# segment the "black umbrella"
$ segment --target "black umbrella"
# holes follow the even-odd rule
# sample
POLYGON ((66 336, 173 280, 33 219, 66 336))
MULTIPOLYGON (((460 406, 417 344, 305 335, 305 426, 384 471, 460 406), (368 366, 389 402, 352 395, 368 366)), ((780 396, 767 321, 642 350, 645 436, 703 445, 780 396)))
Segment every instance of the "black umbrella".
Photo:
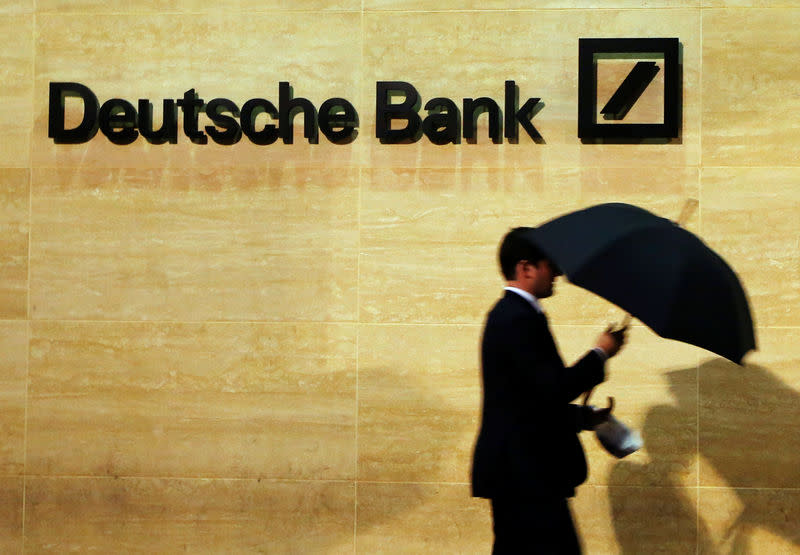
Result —
POLYGON ((673 222, 635 206, 619 203, 598 205, 561 216, 527 232, 527 238, 539 247, 564 273, 569 281, 610 301, 639 319, 661 336, 699 346, 739 364, 746 353, 755 348, 753 324, 746 295, 736 275, 726 262, 697 237, 673 222))

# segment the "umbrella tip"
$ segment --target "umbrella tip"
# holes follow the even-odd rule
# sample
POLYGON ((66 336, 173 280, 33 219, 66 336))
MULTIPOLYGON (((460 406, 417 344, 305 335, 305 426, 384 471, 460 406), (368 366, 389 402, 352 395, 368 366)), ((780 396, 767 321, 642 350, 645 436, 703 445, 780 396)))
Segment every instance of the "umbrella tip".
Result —
POLYGON ((699 200, 692 198, 688 198, 685 202, 681 212, 676 222, 679 226, 684 227, 685 225, 699 206, 699 200))

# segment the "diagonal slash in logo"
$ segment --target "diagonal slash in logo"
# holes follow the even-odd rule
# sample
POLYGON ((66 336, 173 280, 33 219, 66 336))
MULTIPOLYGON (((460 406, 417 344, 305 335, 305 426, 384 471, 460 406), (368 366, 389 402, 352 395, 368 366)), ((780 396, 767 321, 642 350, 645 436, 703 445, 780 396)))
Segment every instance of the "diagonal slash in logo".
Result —
POLYGON ((655 62, 649 61, 640 61, 634 67, 600 112, 606 120, 622 120, 652 81, 659 69, 655 62))

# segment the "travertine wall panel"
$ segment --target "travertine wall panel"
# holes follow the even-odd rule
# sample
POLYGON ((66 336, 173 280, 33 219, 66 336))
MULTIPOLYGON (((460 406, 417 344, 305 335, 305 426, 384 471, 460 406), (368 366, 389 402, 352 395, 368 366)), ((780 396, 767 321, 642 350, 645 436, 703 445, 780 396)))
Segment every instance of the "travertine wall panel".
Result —
POLYGON ((9 319, 25 319, 28 315, 28 290, 29 253, 30 169, 7 168, 0 170, 0 318, 9 319))
POLYGON ((0 359, 0 431, 4 440, 0 446, 0 475, 21 475, 24 471, 25 456, 24 447, 25 437, 28 367, 28 322, 0 322, 0 352, 4 355, 0 359))
POLYGON ((183 0, 178 3, 167 0, 128 0, 111 4, 105 3, 101 0, 37 0, 37 12, 44 12, 94 14, 106 14, 110 13, 127 14, 154 13, 185 13, 212 12, 216 13, 310 11, 361 11, 361 0, 338 0, 334 1, 324 0, 270 0, 266 1, 248 0, 229 0, 223 4, 209 0, 183 0))
POLYGON ((436 554, 446 552, 473 554, 485 553, 491 542, 491 522, 488 504, 471 498, 468 486, 460 484, 394 484, 360 483, 358 487, 358 516, 356 538, 356 550, 360 553, 395 553, 436 554))
MULTIPOLYGON (((364 8, 368 10, 436 11, 481 10, 499 11, 504 10, 528 10, 532 8, 531 4, 518 0, 503 2, 496 0, 481 2, 474 0, 449 1, 446 6, 432 0, 365 0, 364 8)), ((535 9, 585 9, 602 8, 606 9, 633 8, 699 7, 702 0, 610 0, 606 1, 598 0, 544 0, 535 4, 535 9)))
POLYGON ((212 553, 230 552, 251 553, 353 553, 354 487, 352 483, 332 482, 281 482, 241 480, 209 480, 76 477, 56 478, 30 478, 27 485, 26 550, 34 553, 93 552, 111 553, 152 552, 176 553, 182 551, 212 553))
POLYGON ((24 477, 1 477, 0 482, 0 549, 5 553, 20 553, 23 548, 23 509, 24 487, 24 477))
POLYGON ((703 169, 702 235, 712 247, 727 259, 745 283, 752 305, 756 322, 760 326, 789 326, 797 324, 800 306, 800 189, 797 185, 800 173, 796 168, 713 168, 703 169))
POLYGON ((31 343, 30 400, 28 436, 28 469, 37 475, 79 475, 352 479, 355 466, 355 328, 349 325, 273 324, 36 323, 33 327, 31 343))
POLYGON ((487 302, 502 289, 496 259, 496 248, 500 237, 511 227, 528 223, 530 218, 546 219, 575 206, 579 192, 579 174, 573 170, 534 170, 522 171, 478 169, 469 172, 450 169, 371 169, 364 172, 361 210, 360 317, 365 321, 388 322, 424 322, 481 323, 487 308, 487 302))
POLYGON ((480 330, 479 326, 422 326, 377 325, 362 327, 359 336, 359 460, 358 479, 363 480, 414 482, 465 482, 468 478, 472 449, 480 409, 480 377, 474 372, 478 356, 475 346, 479 342, 480 330))
POLYGON ((220 172, 210 170, 88 169, 46 169, 34 171, 33 186, 31 275, 32 313, 35 318, 61 319, 216 321, 220 320, 351 321, 356 319, 358 169, 332 172, 291 167, 245 168, 220 172))
POLYGON ((734 10, 706 10, 703 17, 703 162, 710 166, 719 165, 771 167, 776 166, 797 166, 800 158, 800 130, 796 124, 796 115, 800 109, 800 98, 796 95, 800 82, 795 73, 786 69, 795 66, 800 39, 794 31, 800 23, 800 9, 752 9, 745 12, 734 10))
MULTIPOLYGON (((32 15, 4 15, 0 20, 0 34, 4 39, 0 46, 0 80, 3 84, 0 94, 0 126, 3 131, 3 141, 0 150, 0 167, 29 167, 30 161, 31 127, 33 115, 34 95, 33 81, 34 20, 32 15)), ((17 14, 24 11, 24 4, 7 6, 10 14, 17 14)))
POLYGON ((33 13, 35 10, 34 6, 35 2, 34 0, 9 0, 0 7, 0 14, 6 15, 25 14, 33 13))
POLYGON ((796 0, 702 0, 701 2, 703 7, 714 8, 720 8, 724 7, 733 8, 788 8, 800 6, 800 3, 796 0))

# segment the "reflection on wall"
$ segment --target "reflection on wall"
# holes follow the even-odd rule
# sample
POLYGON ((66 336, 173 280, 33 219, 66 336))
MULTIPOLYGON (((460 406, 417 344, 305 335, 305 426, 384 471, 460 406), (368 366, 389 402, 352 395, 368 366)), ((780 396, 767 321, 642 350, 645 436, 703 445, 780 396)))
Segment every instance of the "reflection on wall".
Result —
MULTIPOLYGON (((645 448, 624 460, 613 459, 586 433, 590 476, 573 503, 586 553, 800 553, 800 428, 800 287, 798 78, 793 74, 800 10, 777 2, 650 2, 577 0, 515 1, 347 0, 195 2, 167 10, 161 2, 134 0, 117 7, 98 1, 12 0, 0 8, 2 67, 0 177, 0 379, 0 552, 488 553, 492 539, 489 506, 469 496, 469 463, 480 407, 478 345, 484 315, 502 290, 494 252, 503 232, 592 204, 620 200, 675 219, 687 198, 699 198, 699 211, 686 225, 729 261, 750 294, 760 349, 740 368, 634 325, 628 347, 609 364, 609 379, 594 396, 615 395, 618 418, 643 432, 645 448), (281 81, 319 108, 327 98, 347 98, 359 112, 359 131, 352 141, 308 143, 301 115, 294 120, 292 143, 195 144, 180 130, 175 144, 113 144, 101 133, 85 144, 55 144, 48 136, 48 84, 68 81, 88 85, 99 99, 151 99, 159 122, 162 98, 180 99, 193 87, 204 98, 279 100, 281 81), (577 137, 578 38, 607 36, 680 37, 683 89, 681 138, 666 144, 583 144, 577 137), (533 120, 542 140, 491 142, 488 113, 478 116, 475 142, 383 144, 375 137, 375 83, 392 79, 413 83, 423 104, 432 99, 495 98, 502 110, 506 81, 514 80, 521 99, 542 98, 533 120)), ((565 359, 575 360, 620 310, 566 282, 545 305, 565 359)), ((646 121, 659 104, 645 93, 630 114, 646 121)), ((631 69, 615 62, 605 69, 613 80, 631 69)))

